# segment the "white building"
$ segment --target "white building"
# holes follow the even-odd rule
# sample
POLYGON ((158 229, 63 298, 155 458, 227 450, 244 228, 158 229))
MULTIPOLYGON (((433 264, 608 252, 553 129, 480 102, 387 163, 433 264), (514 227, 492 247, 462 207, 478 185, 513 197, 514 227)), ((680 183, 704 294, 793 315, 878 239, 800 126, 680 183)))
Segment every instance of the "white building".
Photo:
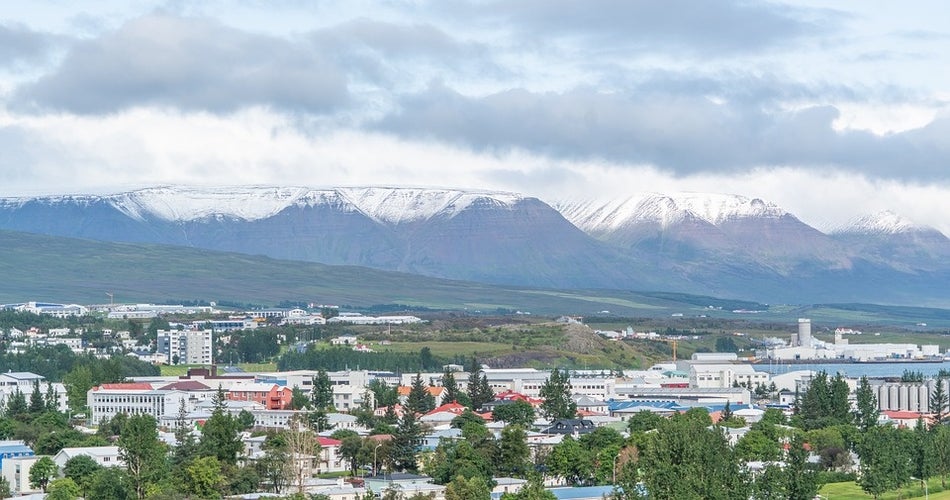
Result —
POLYGON ((23 456, 21 457, 15 457, 5 458, 2 463, 2 472, 0 472, 9 485, 11 494, 15 496, 23 495, 40 491, 39 488, 30 487, 29 470, 43 456, 23 456))
POLYGON ((115 446, 102 446, 98 447, 88 447, 64 448, 52 459, 61 470, 68 460, 77 456, 85 455, 90 457, 99 465, 105 467, 124 467, 124 463, 119 456, 119 447, 115 446))
POLYGON ((755 371, 751 365, 743 364, 695 364, 690 367, 689 385, 694 388, 728 388, 733 387, 737 384, 753 388, 760 384, 768 385, 770 381, 768 373, 755 371))
POLYGON ((167 331, 159 330, 157 334, 157 351, 166 355, 168 364, 193 364, 209 365, 213 363, 212 329, 199 330, 167 331))
POLYGON ((189 397, 189 393, 181 390, 170 390, 154 389, 150 383, 127 383, 105 384, 90 389, 87 393, 87 405, 90 411, 89 423, 96 425, 122 412, 129 415, 138 414, 147 414, 159 419, 165 416, 177 416, 183 400, 187 411, 193 409, 200 399, 196 397, 189 397))

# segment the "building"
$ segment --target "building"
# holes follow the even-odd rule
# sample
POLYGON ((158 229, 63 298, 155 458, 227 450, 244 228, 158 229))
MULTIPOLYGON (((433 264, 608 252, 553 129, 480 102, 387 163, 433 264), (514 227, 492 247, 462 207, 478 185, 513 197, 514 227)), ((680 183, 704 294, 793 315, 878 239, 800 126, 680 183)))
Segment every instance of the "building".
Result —
POLYGON ((178 390, 156 390, 150 383, 115 383, 94 387, 87 392, 87 405, 90 410, 89 422, 95 426, 122 412, 128 415, 139 414, 147 414, 159 419, 164 416, 177 415, 183 400, 186 407, 186 411, 194 407, 198 398, 190 398, 189 393, 178 390))
POLYGON ((159 330, 157 334, 157 351, 167 356, 168 364, 209 365, 213 363, 212 329, 200 330, 167 331, 159 330))
POLYGON ((689 370, 689 386, 693 388, 729 388, 738 385, 753 388, 761 384, 768 386, 770 379, 769 373, 755 371, 752 365, 744 364, 692 364, 689 370))
POLYGON ((0 473, 9 485, 11 494, 15 496, 23 495, 40 491, 40 488, 34 488, 30 487, 29 472, 30 469, 42 456, 20 456, 5 459, 0 467, 0 473))
POLYGON ((0 466, 8 459, 20 457, 29 457, 34 456, 33 450, 25 444, 25 442, 21 440, 4 440, 0 442, 0 466))
POLYGON ((77 456, 83 455, 88 456, 94 460, 97 464, 103 467, 124 467, 124 463, 120 458, 119 446, 101 446, 99 447, 89 447, 63 448, 58 454, 53 457, 53 460, 61 470, 68 460, 77 456))
POLYGON ((258 403, 262 405, 269 410, 282 410, 288 408, 292 397, 292 389, 275 384, 253 383, 241 383, 232 385, 227 394, 228 400, 241 401, 250 401, 258 403))

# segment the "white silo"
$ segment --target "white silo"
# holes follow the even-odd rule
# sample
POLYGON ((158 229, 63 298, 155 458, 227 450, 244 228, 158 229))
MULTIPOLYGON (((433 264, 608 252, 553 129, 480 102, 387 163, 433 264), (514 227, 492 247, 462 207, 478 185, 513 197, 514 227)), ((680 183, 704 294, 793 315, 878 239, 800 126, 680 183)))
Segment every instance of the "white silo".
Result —
POLYGON ((804 318, 800 318, 798 321, 798 337, 799 345, 806 347, 812 347, 811 327, 811 323, 810 319, 804 318))

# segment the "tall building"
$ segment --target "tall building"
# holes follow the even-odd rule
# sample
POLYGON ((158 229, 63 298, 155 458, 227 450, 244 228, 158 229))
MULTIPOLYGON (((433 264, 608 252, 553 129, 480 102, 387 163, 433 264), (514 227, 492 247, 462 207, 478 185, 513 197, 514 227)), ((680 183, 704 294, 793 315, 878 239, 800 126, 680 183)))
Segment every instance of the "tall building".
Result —
POLYGON ((204 330, 166 331, 161 330, 157 331, 157 351, 166 356, 168 364, 209 365, 213 363, 212 329, 204 330))
POLYGON ((804 318, 800 318, 798 321, 798 341, 800 346, 805 347, 812 347, 811 324, 810 319, 804 318))

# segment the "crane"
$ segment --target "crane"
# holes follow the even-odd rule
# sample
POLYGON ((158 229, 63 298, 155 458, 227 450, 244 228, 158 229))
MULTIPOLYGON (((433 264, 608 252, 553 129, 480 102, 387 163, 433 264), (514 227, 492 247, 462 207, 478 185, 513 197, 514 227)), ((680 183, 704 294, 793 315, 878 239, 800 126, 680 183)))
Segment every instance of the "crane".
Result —
POLYGON ((105 293, 110 299, 110 306, 114 305, 114 294, 110 292, 105 292, 105 293))

